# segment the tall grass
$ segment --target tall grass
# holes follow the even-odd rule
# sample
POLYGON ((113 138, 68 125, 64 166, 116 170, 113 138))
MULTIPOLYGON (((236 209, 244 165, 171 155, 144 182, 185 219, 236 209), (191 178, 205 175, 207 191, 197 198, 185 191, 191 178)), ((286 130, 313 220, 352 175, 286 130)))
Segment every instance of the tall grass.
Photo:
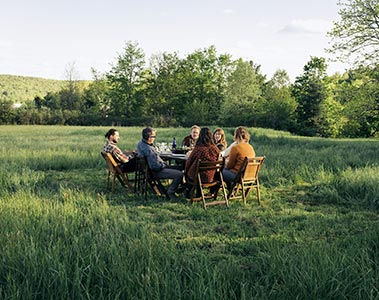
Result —
MULTIPOLYGON (((107 128, 20 126, 0 126, 0 133, 0 287, 0 298, 45 299, 73 299, 243 299, 344 298, 375 299, 379 298, 379 211, 378 140, 333 140, 297 137, 284 132, 253 128, 251 141, 258 155, 266 155, 267 159, 261 173, 262 191, 262 204, 259 208, 252 194, 246 207, 239 201, 231 202, 231 208, 213 207, 205 211, 198 205, 188 205, 184 199, 173 201, 151 197, 146 201, 133 195, 127 195, 119 185, 112 197, 105 189, 105 167, 100 151, 107 128)), ((133 149, 140 137, 141 128, 119 128, 122 148, 133 149)), ((158 141, 170 141, 174 135, 179 140, 187 134, 188 129, 158 129, 158 141)), ((227 138, 230 143, 233 129, 227 129, 227 138)))

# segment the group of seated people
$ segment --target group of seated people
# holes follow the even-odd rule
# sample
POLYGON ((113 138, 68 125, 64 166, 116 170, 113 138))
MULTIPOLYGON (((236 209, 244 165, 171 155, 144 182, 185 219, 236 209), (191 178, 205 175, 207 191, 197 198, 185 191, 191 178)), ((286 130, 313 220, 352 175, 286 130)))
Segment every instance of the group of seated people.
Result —
MULTIPOLYGON (((177 198, 176 193, 180 192, 184 192, 185 196, 189 198, 189 192, 192 187, 188 184, 193 182, 198 161, 217 161, 223 157, 226 158, 226 165, 222 172, 224 180, 227 184, 231 183, 235 178, 240 168, 245 157, 251 158, 255 156, 255 152, 252 146, 249 144, 250 136, 247 128, 241 126, 236 128, 234 134, 234 142, 228 147, 226 142, 224 130, 219 128, 212 133, 208 127, 201 128, 197 125, 192 126, 190 135, 185 137, 181 145, 187 148, 190 153, 185 163, 184 174, 180 166, 174 166, 170 165, 163 160, 154 144, 156 137, 156 130, 148 126, 142 130, 142 138, 137 145, 137 154, 146 158, 149 167, 157 179, 172 179, 172 183, 167 190, 167 196, 171 199, 177 198), (184 177, 186 184, 184 183, 184 177)), ((106 140, 103 151, 111 154, 119 164, 123 172, 132 172, 136 167, 136 157, 132 155, 128 155, 119 149, 116 145, 120 138, 119 133, 116 129, 111 129, 105 134, 106 140)), ((206 171, 200 175, 203 182, 212 182, 216 171, 206 171)))

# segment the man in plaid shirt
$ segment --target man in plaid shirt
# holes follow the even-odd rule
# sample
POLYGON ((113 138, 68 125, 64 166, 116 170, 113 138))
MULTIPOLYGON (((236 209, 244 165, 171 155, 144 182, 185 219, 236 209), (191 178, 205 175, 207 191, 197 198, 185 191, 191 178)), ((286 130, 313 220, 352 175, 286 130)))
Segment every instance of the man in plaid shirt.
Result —
POLYGON ((106 134, 105 136, 107 139, 104 145, 103 150, 104 152, 112 154, 112 155, 117 162, 118 162, 120 167, 123 172, 130 172, 135 171, 136 164, 136 160, 133 156, 129 156, 123 153, 116 145, 120 138, 119 133, 116 129, 110 129, 106 134))

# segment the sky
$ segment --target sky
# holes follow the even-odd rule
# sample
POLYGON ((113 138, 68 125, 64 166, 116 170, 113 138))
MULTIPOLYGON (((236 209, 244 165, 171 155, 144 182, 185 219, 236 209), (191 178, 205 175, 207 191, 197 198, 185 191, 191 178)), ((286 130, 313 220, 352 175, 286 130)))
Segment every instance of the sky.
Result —
MULTIPOLYGON (((137 42, 144 51, 147 62, 152 54, 177 51, 181 58, 194 51, 214 45, 219 54, 230 53, 234 59, 241 58, 260 64, 262 72, 270 78, 277 69, 286 69, 292 81, 302 73, 304 65, 309 61, 311 56, 329 57, 325 50, 330 40, 326 34, 332 27, 334 21, 338 21, 338 11, 337 0, 210 0, 169 0, 153 1, 141 0, 137 1, 123 0, 14 0, 10 1, 0 0, 0 74, 31 76, 53 79, 65 79, 65 70, 74 63, 79 79, 92 79, 91 67, 103 73, 109 71, 127 41, 137 42)), ((343 72, 348 66, 339 63, 329 62, 328 73, 343 72)))

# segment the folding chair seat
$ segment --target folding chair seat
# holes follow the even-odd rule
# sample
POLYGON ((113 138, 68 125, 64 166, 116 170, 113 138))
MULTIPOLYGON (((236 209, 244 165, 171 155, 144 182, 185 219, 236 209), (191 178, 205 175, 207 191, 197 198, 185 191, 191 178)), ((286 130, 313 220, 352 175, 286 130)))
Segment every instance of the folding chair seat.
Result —
POLYGON ((205 209, 209 206, 215 205, 224 204, 228 207, 228 200, 225 188, 225 184, 223 180, 222 171, 224 164, 223 160, 212 162, 199 160, 196 169, 193 181, 188 182, 192 185, 190 193, 191 196, 190 203, 203 201, 203 208, 205 209), (214 169, 215 173, 214 178, 212 182, 203 182, 201 178, 201 174, 206 171, 209 171, 214 169), (221 187, 222 193, 224 200, 217 200, 218 193, 221 187), (210 202, 207 202, 208 199, 214 199, 210 202), (196 189, 199 191, 195 194, 196 189), (195 195, 197 194, 200 195, 200 196, 195 195))
POLYGON ((160 181, 154 174, 152 170, 151 170, 149 166, 146 158, 142 156, 138 156, 137 161, 135 175, 135 184, 134 189, 135 193, 145 196, 145 200, 147 197, 147 191, 149 185, 154 193, 159 196, 166 195, 166 190, 160 181))
POLYGON ((107 189, 109 189, 109 183, 111 174, 113 176, 112 185, 112 194, 114 191, 114 187, 116 178, 118 179, 122 186, 126 188, 126 190, 131 189, 129 182, 128 174, 127 173, 123 173, 121 169, 111 154, 103 151, 101 153, 107 164, 108 175, 107 176, 107 189))
POLYGON ((265 159, 264 155, 263 157, 245 158, 235 178, 231 184, 229 190, 228 197, 229 201, 231 199, 242 198, 245 206, 246 204, 246 200, 249 193, 254 187, 257 192, 257 201, 260 206, 260 199, 259 180, 258 175, 262 165, 265 159))

